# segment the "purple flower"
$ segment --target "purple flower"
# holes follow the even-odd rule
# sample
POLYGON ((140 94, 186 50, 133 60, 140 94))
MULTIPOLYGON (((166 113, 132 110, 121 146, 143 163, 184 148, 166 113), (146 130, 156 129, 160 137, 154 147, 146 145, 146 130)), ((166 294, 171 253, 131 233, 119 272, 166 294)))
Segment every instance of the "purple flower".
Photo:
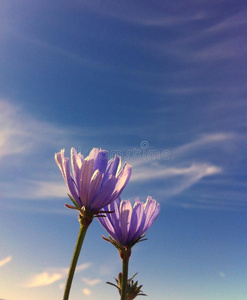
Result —
POLYGON ((149 196, 145 203, 140 202, 138 198, 136 199, 133 209, 130 200, 122 200, 118 199, 110 204, 103 209, 106 211, 114 211, 114 213, 110 213, 103 217, 98 218, 99 221, 105 229, 116 242, 121 246, 126 247, 130 247, 136 243, 140 238, 150 227, 156 219, 159 213, 160 209, 160 204, 149 196))
POLYGON ((126 164, 120 171, 121 161, 121 157, 117 156, 108 161, 108 152, 104 150, 93 148, 88 157, 84 159, 81 153, 77 153, 75 149, 71 147, 71 163, 72 173, 71 175, 69 158, 65 157, 64 154, 65 150, 63 149, 58 153, 55 154, 55 160, 60 169, 71 195, 73 203, 77 206, 75 207, 67 205, 67 207, 89 211, 96 213, 105 206, 109 204, 116 199, 117 199, 128 182, 131 174, 132 165, 126 164))

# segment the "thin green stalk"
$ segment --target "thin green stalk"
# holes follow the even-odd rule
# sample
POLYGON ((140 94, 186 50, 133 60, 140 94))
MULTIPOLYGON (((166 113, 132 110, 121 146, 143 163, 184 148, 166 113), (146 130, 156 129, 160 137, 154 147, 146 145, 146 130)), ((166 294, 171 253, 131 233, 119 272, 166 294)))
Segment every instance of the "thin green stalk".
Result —
POLYGON ((74 251, 70 266, 66 284, 64 293, 63 300, 68 300, 71 286, 74 274, 77 263, 80 253, 83 242, 88 228, 91 222, 89 224, 85 224, 84 222, 80 220, 80 228, 74 251))
POLYGON ((122 276, 121 293, 121 300, 127 300, 127 290, 128 274, 128 269, 129 261, 129 257, 125 257, 123 258, 122 259, 122 276))

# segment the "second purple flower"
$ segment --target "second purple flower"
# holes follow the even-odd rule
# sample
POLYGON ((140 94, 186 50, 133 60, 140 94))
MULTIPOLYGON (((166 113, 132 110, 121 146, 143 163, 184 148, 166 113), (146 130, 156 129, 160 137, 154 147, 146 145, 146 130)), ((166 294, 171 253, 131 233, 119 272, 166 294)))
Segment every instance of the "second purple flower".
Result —
POLYGON ((118 199, 110 204, 104 208, 107 211, 114 211, 114 213, 108 214, 104 217, 97 218, 101 224, 114 240, 122 247, 131 248, 134 243, 141 237, 142 237, 151 226, 158 216, 160 209, 160 204, 149 196, 146 201, 146 203, 142 202, 137 198, 133 207, 129 200, 122 200, 118 199))

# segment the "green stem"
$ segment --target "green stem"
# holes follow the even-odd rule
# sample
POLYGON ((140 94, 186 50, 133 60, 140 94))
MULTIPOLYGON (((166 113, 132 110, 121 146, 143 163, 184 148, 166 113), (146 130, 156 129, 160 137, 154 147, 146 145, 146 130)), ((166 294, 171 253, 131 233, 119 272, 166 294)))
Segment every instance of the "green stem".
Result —
POLYGON ((71 286, 74 274, 77 263, 80 253, 83 242, 88 228, 91 222, 89 224, 85 224, 81 218, 80 220, 80 228, 74 251, 70 266, 66 284, 64 293, 63 300, 68 300, 71 286))
POLYGON ((121 300, 127 300, 127 287, 128 275, 128 271, 129 257, 126 257, 122 258, 122 278, 121 295, 121 300))

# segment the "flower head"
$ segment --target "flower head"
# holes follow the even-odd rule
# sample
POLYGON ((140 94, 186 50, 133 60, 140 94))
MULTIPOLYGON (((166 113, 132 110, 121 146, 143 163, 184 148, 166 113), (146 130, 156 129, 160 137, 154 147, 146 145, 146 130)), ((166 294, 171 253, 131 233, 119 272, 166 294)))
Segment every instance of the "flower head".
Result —
POLYGON ((63 149, 58 153, 55 154, 55 160, 62 173, 63 177, 71 195, 69 195, 76 207, 68 205, 66 207, 82 210, 89 211, 96 214, 104 207, 116 199, 117 199, 128 182, 131 174, 131 165, 127 164, 120 170, 121 162, 121 157, 116 155, 114 158, 108 161, 108 152, 104 150, 93 148, 88 157, 85 158, 73 148, 71 148, 71 164, 72 174, 70 170, 70 160, 64 154, 65 150, 63 149))
POLYGON ((145 203, 140 202, 138 198, 136 199, 133 209, 130 200, 120 200, 119 198, 103 209, 106 211, 114 211, 114 213, 108 214, 104 217, 97 218, 99 221, 111 237, 108 241, 112 242, 116 246, 131 248, 134 244, 140 240, 140 239, 150 227, 156 219, 159 213, 160 209, 160 204, 149 196, 145 203))

